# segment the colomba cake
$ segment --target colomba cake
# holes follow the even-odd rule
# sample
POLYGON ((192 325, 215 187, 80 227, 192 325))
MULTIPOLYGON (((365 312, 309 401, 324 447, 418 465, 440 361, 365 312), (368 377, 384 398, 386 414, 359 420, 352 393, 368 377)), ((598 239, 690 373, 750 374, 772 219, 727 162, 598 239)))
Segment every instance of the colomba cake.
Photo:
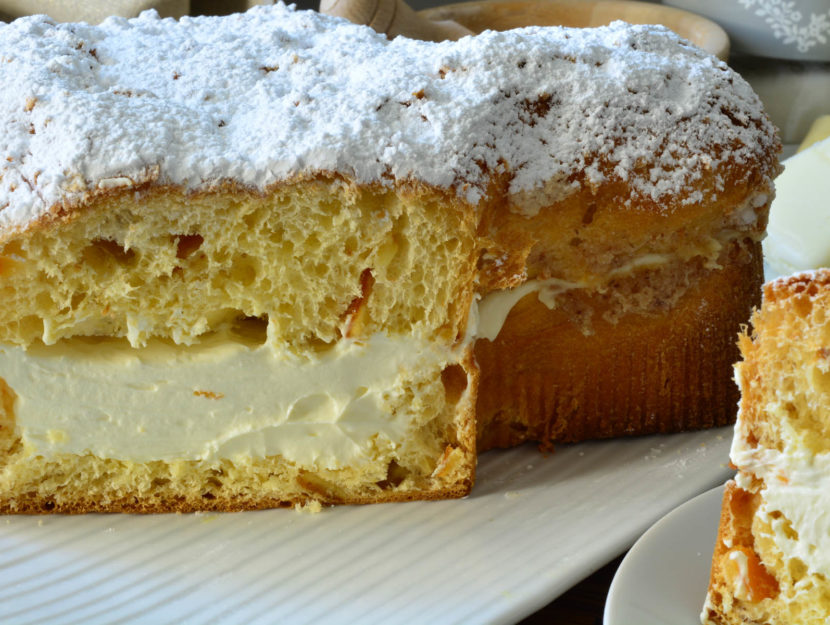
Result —
POLYGON ((60 24, 40 15, 0 26, 0 81, 15 88, 0 91, 0 372, 3 399, 0 466, 0 510, 21 512, 144 511, 253 508, 306 502, 355 503, 460 496, 470 491, 478 448, 683 429, 725 423, 735 415, 730 376, 736 328, 747 317, 761 279, 760 245, 777 164, 778 139, 753 92, 734 71, 661 27, 617 23, 599 29, 529 28, 436 44, 383 36, 340 20, 276 5, 226 17, 108 19, 99 26, 60 24))

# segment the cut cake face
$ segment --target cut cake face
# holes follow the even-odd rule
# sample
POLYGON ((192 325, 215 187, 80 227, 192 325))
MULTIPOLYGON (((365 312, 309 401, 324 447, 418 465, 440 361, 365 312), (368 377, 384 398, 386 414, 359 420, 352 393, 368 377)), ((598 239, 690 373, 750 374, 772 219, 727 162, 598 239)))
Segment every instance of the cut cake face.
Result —
POLYGON ((317 500, 328 503, 382 501, 466 494, 471 485, 474 462, 472 412, 476 375, 465 330, 472 294, 474 243, 464 211, 427 192, 351 189, 341 181, 321 179, 286 185, 267 193, 214 191, 193 195, 155 188, 112 195, 58 225, 30 232, 7 245, 6 301, 31 302, 30 313, 11 325, 1 350, 7 402, 2 479, 5 510, 32 511, 241 509, 317 500), (32 323, 43 337, 20 345, 21 340, 32 323))
POLYGON ((262 105, 241 106, 231 91, 268 92, 274 100, 268 114, 281 115, 276 91, 298 89, 317 75, 314 62, 279 79, 278 67, 299 66, 298 45, 260 46, 263 38, 315 38, 307 29, 326 21, 279 7, 243 16, 176 22, 147 15, 133 21, 113 19, 103 26, 57 25, 40 16, 2 27, 3 69, 21 79, 26 94, 7 94, 1 220, 3 229, 0 373, 4 381, 0 508, 13 512, 232 510, 306 503, 360 503, 460 496, 470 491, 475 467, 473 408, 477 376, 468 329, 477 256, 474 207, 452 191, 409 180, 362 182, 318 166, 312 173, 296 168, 308 146, 284 146, 301 135, 297 114, 279 123, 291 127, 288 138, 274 138, 252 118, 262 105), (210 53, 224 69, 211 78, 203 55, 210 53), (245 50, 230 56, 240 29, 247 34, 245 50), (29 118, 33 132, 14 134, 21 114, 29 118), (223 39, 228 49, 223 56, 213 44, 223 39))

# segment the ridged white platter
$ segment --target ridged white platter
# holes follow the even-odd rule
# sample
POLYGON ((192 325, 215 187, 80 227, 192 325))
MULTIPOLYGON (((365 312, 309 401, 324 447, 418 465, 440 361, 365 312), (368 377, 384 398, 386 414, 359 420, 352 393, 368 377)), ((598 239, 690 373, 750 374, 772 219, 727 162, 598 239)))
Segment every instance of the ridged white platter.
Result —
POLYGON ((546 456, 531 446, 482 454, 476 488, 468 499, 453 501, 331 508, 315 514, 278 510, 251 513, 141 516, 117 515, 0 517, 0 624, 129 624, 390 623, 514 623, 539 608, 628 547, 653 522, 684 501, 725 480, 732 472, 726 467, 731 428, 710 431, 563 446, 546 456))

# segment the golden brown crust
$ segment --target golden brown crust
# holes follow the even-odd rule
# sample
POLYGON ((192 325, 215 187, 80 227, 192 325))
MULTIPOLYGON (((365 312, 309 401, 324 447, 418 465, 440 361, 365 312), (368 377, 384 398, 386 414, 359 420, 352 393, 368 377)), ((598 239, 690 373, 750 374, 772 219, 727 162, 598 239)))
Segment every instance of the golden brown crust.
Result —
MULTIPOLYGON (((776 608, 776 601, 781 593, 780 581, 775 568, 768 566, 768 554, 759 545, 760 537, 756 537, 755 515, 762 500, 758 493, 744 490, 731 480, 725 487, 717 538, 713 555, 707 599, 702 615, 702 621, 708 625, 745 625, 768 624, 784 625, 795 622, 789 617, 787 609, 776 608)), ((806 617, 804 622, 816 622, 806 617)))
POLYGON ((730 595, 731 581, 727 580, 725 565, 730 549, 737 548, 753 549, 754 542, 751 531, 752 519, 759 502, 757 496, 740 489, 734 481, 729 481, 725 487, 716 541, 711 565, 708 600, 704 612, 712 625, 727 625, 734 623, 739 625, 744 622, 725 615, 724 594, 730 595))
POLYGON ((758 303, 763 272, 760 244, 747 243, 750 254, 722 268, 705 271, 669 310, 648 314, 627 313, 614 323, 603 319, 602 308, 609 305, 602 295, 579 293, 579 305, 593 308, 592 334, 584 335, 565 305, 550 310, 531 292, 512 309, 496 341, 478 340, 475 354, 482 370, 478 405, 479 449, 512 446, 528 439, 547 443, 660 432, 670 432, 723 425, 734 421, 739 393, 732 380, 732 366, 739 356, 735 340, 740 324, 748 320, 751 307, 758 303))
MULTIPOLYGON (((810 272, 804 272, 774 280, 765 284, 763 289, 765 306, 773 307, 792 298, 799 296, 814 297, 830 283, 830 269, 820 268, 810 272)), ((802 311, 800 316, 805 316, 802 311)))
POLYGON ((15 496, 13 500, 0 499, 0 514, 75 514, 98 513, 124 513, 145 514, 154 513, 229 512, 303 506, 315 502, 325 505, 353 505, 461 498, 467 496, 471 491, 473 479, 465 479, 460 483, 444 488, 436 488, 425 484, 422 488, 399 492, 389 491, 379 495, 359 495, 340 497, 309 488, 307 492, 289 497, 272 496, 240 497, 230 499, 208 498, 201 496, 159 496, 151 498, 128 496, 103 501, 81 497, 72 502, 55 503, 53 499, 29 493, 21 496, 15 496))
POLYGON ((632 197, 630 187, 621 181, 610 180, 598 186, 584 181, 574 190, 564 186, 550 197, 543 195, 528 211, 521 197, 506 195, 506 180, 494 188, 491 203, 483 211, 479 231, 484 250, 481 264, 480 289, 482 293, 515 285, 526 279, 553 277, 577 282, 586 276, 600 277, 617 268, 622 260, 644 254, 676 254, 685 258, 712 250, 713 238, 730 229, 760 240, 766 227, 769 203, 773 196, 772 179, 779 173, 778 152, 780 145, 776 145, 762 162, 732 166, 711 174, 690 189, 706 195, 717 195, 717 201, 681 203, 681 195, 657 202, 647 197, 632 197), (721 180, 724 188, 715 191, 721 180))

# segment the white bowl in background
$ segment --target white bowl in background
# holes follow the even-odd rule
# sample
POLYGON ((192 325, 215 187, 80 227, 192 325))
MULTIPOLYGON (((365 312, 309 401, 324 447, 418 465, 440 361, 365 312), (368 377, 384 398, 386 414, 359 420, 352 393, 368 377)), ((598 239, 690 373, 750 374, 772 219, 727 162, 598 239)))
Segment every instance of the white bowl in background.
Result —
POLYGON ((830 61, 830 0, 663 0, 663 3, 700 14, 720 24, 728 33, 734 50, 758 56, 806 61, 830 61))

